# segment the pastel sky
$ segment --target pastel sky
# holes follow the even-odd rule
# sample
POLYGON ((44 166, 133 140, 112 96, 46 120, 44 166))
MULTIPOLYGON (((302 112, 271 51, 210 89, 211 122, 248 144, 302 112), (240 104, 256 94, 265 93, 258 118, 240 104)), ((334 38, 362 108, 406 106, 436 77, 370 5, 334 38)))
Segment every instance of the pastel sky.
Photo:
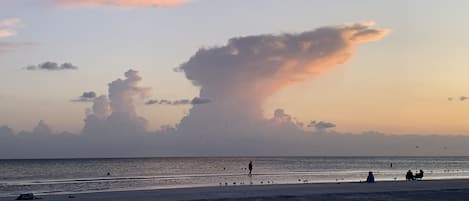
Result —
MULTIPOLYGON (((143 79, 141 85, 151 87, 149 97, 168 100, 189 99, 199 96, 199 88, 195 86, 182 73, 173 71, 193 56, 199 48, 225 45, 230 38, 264 34, 299 33, 321 27, 368 21, 374 21, 378 28, 389 29, 390 33, 378 41, 357 46, 353 56, 345 63, 326 70, 314 77, 285 87, 268 98, 263 106, 264 116, 271 116, 276 108, 282 108, 300 121, 320 120, 334 123, 338 132, 359 132, 371 130, 397 134, 428 134, 469 135, 469 100, 459 100, 463 96, 469 96, 469 56, 469 26, 465 26, 468 16, 469 1, 455 0, 450 2, 437 0, 403 0, 387 1, 365 0, 350 1, 280 0, 256 0, 248 1, 230 0, 154 1, 56 0, 0 0, 0 125, 7 125, 17 130, 32 130, 39 120, 44 120, 56 131, 78 132, 83 128, 86 108, 91 108, 91 103, 70 101, 86 92, 93 91, 99 95, 108 93, 108 83, 120 77, 130 68, 138 70, 143 79), (27 68, 47 61, 56 62, 59 67, 78 67, 67 70, 27 70, 27 68)), ((189 112, 191 105, 146 105, 142 101, 135 102, 137 113, 148 120, 150 129, 156 130, 162 125, 175 125, 189 112)))

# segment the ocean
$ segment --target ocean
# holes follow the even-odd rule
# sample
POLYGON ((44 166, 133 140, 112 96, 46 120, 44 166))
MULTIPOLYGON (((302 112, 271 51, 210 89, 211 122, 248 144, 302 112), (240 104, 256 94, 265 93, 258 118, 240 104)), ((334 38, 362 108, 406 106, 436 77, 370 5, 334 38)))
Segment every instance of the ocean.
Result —
POLYGON ((19 160, 0 160, 0 197, 15 196, 21 193, 52 194, 60 194, 90 192, 147 189, 176 188, 203 186, 261 185, 282 184, 332 182, 357 182, 366 180, 369 171, 373 171, 377 181, 404 180, 406 173, 410 168, 414 173, 421 169, 425 172, 424 179, 436 179, 469 178, 469 157, 159 157, 157 158, 123 158, 89 159, 41 159, 19 160), (247 168, 249 161, 253 161, 253 173, 249 176, 247 168))

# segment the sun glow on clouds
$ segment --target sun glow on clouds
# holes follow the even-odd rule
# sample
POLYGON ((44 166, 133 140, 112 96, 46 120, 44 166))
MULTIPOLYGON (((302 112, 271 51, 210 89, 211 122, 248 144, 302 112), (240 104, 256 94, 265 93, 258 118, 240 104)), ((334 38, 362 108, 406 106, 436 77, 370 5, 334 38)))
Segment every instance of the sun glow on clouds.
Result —
MULTIPOLYGON (((14 36, 17 34, 16 29, 23 24, 21 24, 21 19, 17 18, 8 18, 6 19, 0 20, 0 39, 14 36)), ((0 41, 0 54, 1 54, 10 50, 16 48, 23 46, 31 45, 31 43, 10 42, 6 42, 0 41)))
POLYGON ((185 63, 180 66, 177 70, 184 72, 187 78, 196 85, 201 87, 200 96, 213 100, 210 106, 195 106, 182 122, 180 126, 184 127, 186 122, 199 121, 199 126, 207 122, 215 122, 219 121, 232 122, 249 121, 253 122, 264 121, 262 106, 268 98, 287 86, 313 78, 325 70, 348 61, 355 52, 355 47, 361 43, 379 40, 387 34, 390 30, 372 28, 373 22, 365 22, 338 26, 324 27, 296 34, 261 35, 231 38, 225 46, 201 49, 185 63))
POLYGON ((8 19, 0 20, 0 38, 13 36, 16 35, 16 30, 15 32, 14 28, 21 23, 21 20, 17 18, 10 18, 8 19))
POLYGON ((72 8, 81 7, 90 7, 103 6, 126 7, 166 7, 177 6, 188 2, 188 0, 56 0, 55 5, 62 7, 72 8))

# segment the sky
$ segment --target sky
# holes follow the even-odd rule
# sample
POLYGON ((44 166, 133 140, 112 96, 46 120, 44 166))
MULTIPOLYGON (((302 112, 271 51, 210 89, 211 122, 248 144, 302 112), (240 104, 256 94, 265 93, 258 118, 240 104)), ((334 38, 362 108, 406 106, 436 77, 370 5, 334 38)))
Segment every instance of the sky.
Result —
POLYGON ((293 1, 259 0, 248 1, 184 0, 1 0, 0 5, 0 72, 2 83, 0 87, 0 127, 12 129, 14 134, 27 133, 90 135, 97 133, 113 133, 121 125, 119 132, 134 133, 175 133, 182 135, 207 133, 212 138, 234 132, 247 133, 265 133, 276 122, 292 124, 296 128, 285 132, 332 132, 338 135, 359 135, 369 131, 398 136, 469 136, 469 101, 464 97, 469 96, 467 76, 469 63, 466 55, 469 45, 469 27, 464 26, 469 2, 461 0, 449 2, 434 0, 398 1, 341 1, 297 0, 293 1))

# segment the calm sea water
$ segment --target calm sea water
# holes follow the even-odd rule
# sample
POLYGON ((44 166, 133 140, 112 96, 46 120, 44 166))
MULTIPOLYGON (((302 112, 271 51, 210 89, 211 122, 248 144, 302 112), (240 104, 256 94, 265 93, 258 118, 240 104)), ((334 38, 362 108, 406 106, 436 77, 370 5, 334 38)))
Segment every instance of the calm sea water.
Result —
POLYGON ((249 185, 265 185, 287 183, 304 183, 354 181, 365 180, 369 170, 374 172, 377 181, 384 180, 404 180, 404 176, 407 170, 411 169, 415 172, 422 168, 425 172, 425 179, 469 178, 469 157, 222 157, 176 158, 137 158, 115 159, 52 159, 30 160, 0 160, 0 197, 16 195, 20 193, 31 192, 39 194, 71 193, 122 190, 172 188, 202 186, 249 185), (254 161, 254 170, 252 176, 248 176, 247 166, 250 160, 254 161))

